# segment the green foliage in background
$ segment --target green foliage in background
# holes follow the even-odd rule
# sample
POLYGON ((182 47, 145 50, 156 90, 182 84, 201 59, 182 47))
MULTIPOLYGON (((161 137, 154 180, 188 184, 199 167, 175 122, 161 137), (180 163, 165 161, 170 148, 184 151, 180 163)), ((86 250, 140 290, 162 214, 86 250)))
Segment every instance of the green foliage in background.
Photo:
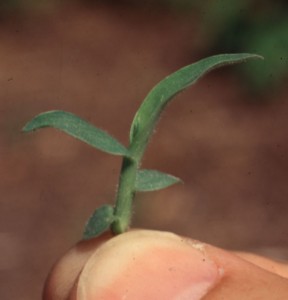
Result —
POLYGON ((243 72, 250 82, 252 87, 257 91, 265 92, 273 87, 278 87, 287 76, 288 72, 288 2, 267 0, 262 1, 252 0, 230 0, 214 1, 210 0, 204 4, 199 3, 198 7, 205 11, 202 25, 205 33, 209 35, 208 47, 214 51, 226 51, 230 52, 253 51, 259 53, 265 57, 265 61, 261 67, 251 64, 249 67, 245 66, 241 66, 243 72))

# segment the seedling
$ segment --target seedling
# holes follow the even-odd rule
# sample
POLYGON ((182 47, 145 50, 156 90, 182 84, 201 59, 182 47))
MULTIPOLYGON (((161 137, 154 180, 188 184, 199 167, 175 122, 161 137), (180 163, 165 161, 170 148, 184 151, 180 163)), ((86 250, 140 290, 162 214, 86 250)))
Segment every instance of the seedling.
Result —
POLYGON ((23 129, 26 133, 43 127, 53 127, 67 133, 75 138, 83 141, 93 147, 108 153, 115 155, 122 156, 123 160, 119 180, 114 206, 110 204, 103 205, 94 212, 88 221, 85 228, 83 238, 88 239, 99 235, 110 228, 114 234, 119 234, 125 232, 130 227, 133 205, 133 201, 136 192, 154 191, 162 189, 172 185, 180 181, 180 179, 168 174, 153 170, 147 170, 141 169, 141 161, 144 153, 161 113, 169 102, 177 94, 187 88, 209 71, 222 66, 241 62, 251 59, 261 58, 261 56, 243 53, 241 54, 225 54, 212 56, 182 68, 164 79, 151 90, 136 113, 130 129, 130 141, 127 148, 106 132, 93 126, 77 116, 71 113, 63 111, 50 111, 39 114, 29 122, 26 125, 23 129))

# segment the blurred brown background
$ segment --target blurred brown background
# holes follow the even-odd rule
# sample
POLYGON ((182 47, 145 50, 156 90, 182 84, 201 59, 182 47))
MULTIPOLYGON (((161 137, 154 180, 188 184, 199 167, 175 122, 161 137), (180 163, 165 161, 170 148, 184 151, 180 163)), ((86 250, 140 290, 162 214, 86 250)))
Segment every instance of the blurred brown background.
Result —
POLYGON ((33 134, 22 134, 21 129, 27 121, 40 112, 53 109, 61 109, 75 113, 107 131, 127 145, 129 127, 135 112, 148 91, 162 78, 181 67, 207 55, 222 52, 256 52, 265 56, 265 62, 248 63, 246 67, 234 66, 213 72, 176 99, 165 112, 145 156, 143 167, 161 170, 182 178, 185 183, 159 192, 137 194, 133 226, 172 231, 226 248, 258 251, 279 258, 287 258, 288 240, 287 228, 288 190, 287 95, 288 29, 281 1, 262 1, 261 10, 258 1, 235 1, 234 11, 228 11, 225 1, 217 8, 210 9, 217 1, 207 1, 206 5, 200 5, 201 1, 163 1, 107 1, 43 2, 14 0, 0 5, 0 115, 0 184, 1 188, 0 251, 0 299, 39 300, 45 278, 54 261, 81 238, 83 226, 94 209, 102 203, 112 203, 116 187, 121 159, 93 149, 53 129, 45 129, 33 134), (222 4, 222 16, 217 13, 222 4))

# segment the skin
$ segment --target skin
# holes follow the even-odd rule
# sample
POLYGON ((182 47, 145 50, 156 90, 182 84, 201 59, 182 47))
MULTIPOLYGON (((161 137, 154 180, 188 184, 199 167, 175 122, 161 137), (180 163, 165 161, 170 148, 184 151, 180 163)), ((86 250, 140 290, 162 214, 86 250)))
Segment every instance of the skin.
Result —
POLYGON ((247 253, 234 253, 170 233, 144 230, 134 230, 112 238, 109 232, 98 238, 88 241, 82 241, 77 244, 58 261, 52 270, 46 282, 43 294, 43 300, 123 300, 141 299, 192 300, 221 300, 225 299, 234 300, 267 300, 288 299, 288 265, 273 261, 262 257, 247 253))

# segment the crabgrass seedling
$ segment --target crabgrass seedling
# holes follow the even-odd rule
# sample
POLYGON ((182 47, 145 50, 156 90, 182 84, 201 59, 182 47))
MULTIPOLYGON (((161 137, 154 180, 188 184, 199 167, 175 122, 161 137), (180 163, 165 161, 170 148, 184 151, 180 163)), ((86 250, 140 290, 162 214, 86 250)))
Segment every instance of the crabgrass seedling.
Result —
POLYGON ((225 54, 212 56, 182 68, 164 79, 151 90, 136 113, 130 129, 130 141, 127 148, 106 132, 93 126, 82 119, 71 113, 63 111, 50 111, 42 113, 38 115, 25 125, 23 129, 26 133, 43 127, 53 127, 62 131, 78 139, 83 141, 93 147, 111 154, 122 156, 123 158, 117 193, 114 206, 110 204, 103 205, 94 212, 88 221, 85 228, 83 238, 88 239, 99 235, 110 228, 114 234, 119 234, 125 232, 129 228, 131 221, 133 205, 133 200, 137 191, 152 191, 162 189, 174 184, 180 181, 180 179, 168 174, 153 170, 146 170, 140 169, 142 157, 161 113, 172 98, 177 94, 190 86, 209 71, 222 66, 241 62, 251 59, 261 58, 261 56, 243 53, 241 54, 225 54))

